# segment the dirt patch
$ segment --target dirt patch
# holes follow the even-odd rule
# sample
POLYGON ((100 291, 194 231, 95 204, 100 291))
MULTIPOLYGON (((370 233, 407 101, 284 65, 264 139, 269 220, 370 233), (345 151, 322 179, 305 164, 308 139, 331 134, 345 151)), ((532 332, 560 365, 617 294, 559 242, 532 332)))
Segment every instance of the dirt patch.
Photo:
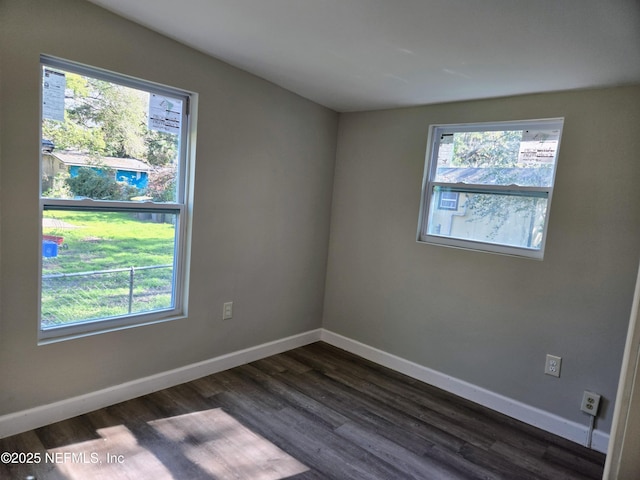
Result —
POLYGON ((43 228, 64 229, 71 229, 80 228, 80 227, 58 219, 52 218, 42 218, 42 224, 43 228))

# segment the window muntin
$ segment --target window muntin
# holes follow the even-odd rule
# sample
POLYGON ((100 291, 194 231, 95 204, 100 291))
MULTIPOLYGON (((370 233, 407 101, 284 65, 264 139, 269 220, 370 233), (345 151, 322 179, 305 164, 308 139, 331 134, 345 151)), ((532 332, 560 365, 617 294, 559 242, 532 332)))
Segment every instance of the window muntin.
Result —
POLYGON ((563 123, 562 119, 485 124, 443 125, 431 126, 424 182, 418 236, 418 241, 456 247, 542 259, 557 158, 563 123))
POLYGON ((40 338, 44 339, 104 330, 176 317, 183 314, 187 205, 186 198, 189 119, 187 108, 191 97, 186 92, 49 57, 41 58, 43 81, 41 180, 42 243, 40 297, 40 338), (52 86, 59 90, 51 95, 52 86))
POLYGON ((454 211, 458 210, 459 194, 460 193, 449 190, 443 189, 439 189, 439 196, 438 209, 445 210, 450 210, 454 211))

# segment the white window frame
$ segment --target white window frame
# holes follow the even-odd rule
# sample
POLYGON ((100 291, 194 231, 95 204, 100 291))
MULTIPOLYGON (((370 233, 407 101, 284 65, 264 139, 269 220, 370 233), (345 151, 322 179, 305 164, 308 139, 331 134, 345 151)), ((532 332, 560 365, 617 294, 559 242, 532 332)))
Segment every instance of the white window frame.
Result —
MULTIPOLYGON (((42 220, 45 210, 53 210, 166 213, 176 215, 176 232, 174 250, 172 308, 83 321, 64 325, 51 326, 43 328, 41 316, 42 281, 42 253, 43 243, 39 242, 38 337, 40 343, 45 343, 137 326, 184 318, 187 314, 187 278, 189 259, 190 230, 191 220, 193 155, 195 144, 195 123, 192 113, 196 99, 196 94, 182 90, 62 59, 46 55, 40 55, 40 76, 47 67, 74 73, 157 94, 183 100, 182 122, 179 158, 176 183, 176 201, 164 203, 149 201, 143 202, 83 199, 77 200, 46 198, 42 196, 42 186, 39 190, 40 206, 39 234, 42 238, 42 220)), ((42 83, 41 81, 40 120, 40 130, 42 127, 42 83)), ((42 182, 42 171, 40 177, 42 182)))
POLYGON ((543 260, 549 222, 549 216, 557 168, 564 118, 549 118, 545 119, 493 122, 431 125, 429 129, 417 235, 417 242, 456 248, 543 260), (512 130, 560 130, 556 154, 554 159, 551 186, 486 185, 481 184, 436 182, 436 177, 439 141, 442 135, 464 132, 497 131, 509 131, 512 130), (432 201, 433 195, 437 194, 434 187, 444 187, 448 190, 460 193, 470 193, 510 195, 516 195, 528 197, 542 197, 548 200, 540 249, 513 246, 499 243, 494 243, 463 239, 429 233, 429 223, 432 205, 436 208, 440 201, 432 201))

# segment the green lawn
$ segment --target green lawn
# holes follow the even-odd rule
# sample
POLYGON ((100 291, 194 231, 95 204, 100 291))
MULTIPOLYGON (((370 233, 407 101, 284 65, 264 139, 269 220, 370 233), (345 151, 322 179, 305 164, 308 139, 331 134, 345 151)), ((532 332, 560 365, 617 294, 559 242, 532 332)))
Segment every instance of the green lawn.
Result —
MULTIPOLYGON (((173 265, 175 229, 173 224, 137 218, 137 214, 108 212, 46 211, 42 234, 62 236, 64 241, 56 257, 42 259, 42 270, 43 278, 41 308, 43 325, 67 324, 88 320, 129 314, 130 268, 169 265, 173 265), (123 272, 99 273, 65 277, 58 274, 75 274, 83 272, 96 272, 116 269, 128 269, 123 272)), ((132 313, 170 308, 172 300, 173 268, 165 268, 134 270, 132 313)))

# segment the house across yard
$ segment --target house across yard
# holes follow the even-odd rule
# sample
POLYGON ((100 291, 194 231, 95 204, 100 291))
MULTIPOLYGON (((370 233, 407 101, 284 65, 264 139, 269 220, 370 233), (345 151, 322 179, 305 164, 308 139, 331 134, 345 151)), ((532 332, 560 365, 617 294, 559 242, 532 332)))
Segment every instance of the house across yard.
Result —
POLYGON ((42 162, 42 171, 44 188, 46 191, 46 183, 51 182, 56 175, 61 172, 67 171, 71 177, 77 176, 78 172, 81 167, 89 167, 99 171, 101 164, 111 169, 115 172, 115 179, 118 181, 125 181, 130 185, 142 190, 147 187, 150 167, 142 161, 134 158, 100 157, 93 157, 87 154, 73 151, 47 152, 43 149, 42 162))

